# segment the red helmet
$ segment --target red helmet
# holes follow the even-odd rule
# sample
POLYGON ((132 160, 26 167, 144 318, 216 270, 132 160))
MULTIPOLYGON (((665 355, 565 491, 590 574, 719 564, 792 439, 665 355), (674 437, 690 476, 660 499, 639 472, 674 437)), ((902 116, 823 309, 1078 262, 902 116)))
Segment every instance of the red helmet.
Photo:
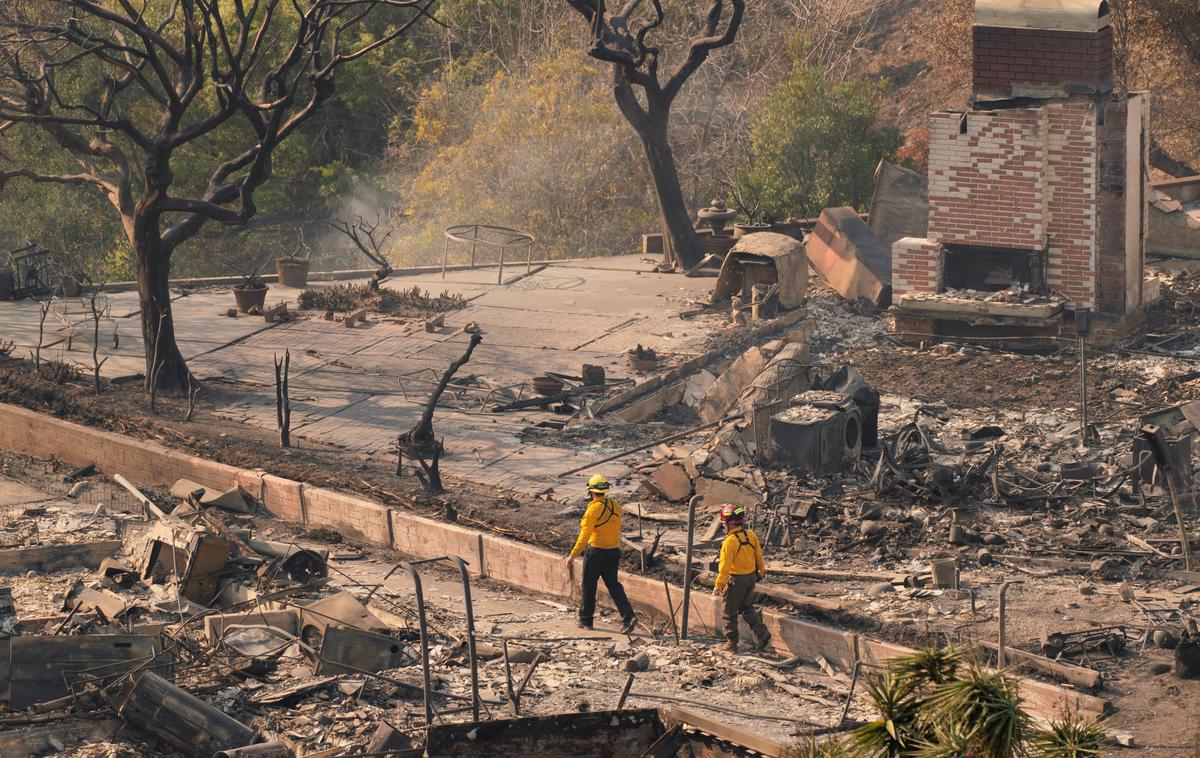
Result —
POLYGON ((720 514, 721 521, 725 523, 742 523, 745 519, 745 509, 741 506, 731 504, 727 504, 722 507, 720 514))

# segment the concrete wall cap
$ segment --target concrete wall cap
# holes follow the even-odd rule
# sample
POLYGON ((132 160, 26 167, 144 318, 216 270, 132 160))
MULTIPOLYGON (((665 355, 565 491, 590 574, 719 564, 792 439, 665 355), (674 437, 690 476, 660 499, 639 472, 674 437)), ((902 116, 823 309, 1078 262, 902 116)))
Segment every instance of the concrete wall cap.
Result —
POLYGON ((1109 4, 1104 0, 975 0, 975 26, 1079 32, 1097 32, 1110 25, 1109 4))

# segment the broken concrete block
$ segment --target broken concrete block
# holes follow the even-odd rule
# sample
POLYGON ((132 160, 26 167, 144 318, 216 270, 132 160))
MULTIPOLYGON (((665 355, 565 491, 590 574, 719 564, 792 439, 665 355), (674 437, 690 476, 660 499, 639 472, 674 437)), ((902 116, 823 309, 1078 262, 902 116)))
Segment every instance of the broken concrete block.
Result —
POLYGON ((676 462, 669 462, 659 467, 645 480, 648 487, 661 497, 671 501, 678 501, 688 498, 692 493, 692 482, 683 464, 676 462))
POLYGON ((886 307, 891 302, 891 253, 853 208, 843 207, 824 209, 812 234, 806 239, 806 250, 809 263, 833 289, 848 300, 864 299, 878 307, 886 307))
POLYGON ((882 159, 876 170, 874 192, 868 223, 874 233, 889 251, 897 240, 905 237, 924 238, 928 236, 928 180, 926 176, 882 159))
POLYGON ((382 721, 368 743, 364 752, 368 755, 385 755, 394 752, 401 752, 411 750, 414 746, 409 736, 386 721, 382 721))
POLYGON ((649 656, 644 652, 636 655, 626 660, 623 666, 624 671, 633 673, 646 671, 649 667, 649 656))
POLYGON ((721 505, 728 504, 740 505, 744 507, 754 507, 761 501, 760 495, 743 486, 730 482, 706 477, 702 477, 695 482, 696 493, 702 497, 698 507, 705 509, 719 508, 721 505))
POLYGON ((720 375, 707 391, 697 410, 702 422, 709 423, 721 419, 749 384, 766 366, 767 358, 759 347, 751 347, 734 361, 729 368, 720 375))
POLYGON ((682 402, 689 407, 694 407, 703 400, 706 394, 718 377, 704 369, 700 369, 685 382, 684 386, 682 402))
POLYGON ((110 592, 85 586, 82 581, 77 580, 65 595, 62 610, 84 613, 98 613, 110 622, 116 620, 128 609, 124 599, 110 592))

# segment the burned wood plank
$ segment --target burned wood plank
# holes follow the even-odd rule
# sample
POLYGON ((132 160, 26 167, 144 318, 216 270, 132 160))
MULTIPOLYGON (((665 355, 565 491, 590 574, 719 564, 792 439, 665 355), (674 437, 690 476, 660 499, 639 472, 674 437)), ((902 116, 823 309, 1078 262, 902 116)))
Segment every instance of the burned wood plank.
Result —
POLYGON ((765 756, 780 758, 788 753, 784 745, 741 730, 684 708, 670 707, 662 711, 668 721, 680 723, 721 739, 758 752, 765 756))
MULTIPOLYGON (((1103 686, 1103 676, 1100 672, 1083 667, 1050 659, 1043 656, 1006 645, 1005 654, 1007 659, 1029 667, 1039 672, 1087 689, 1095 689, 1103 686)), ((979 646, 996 654, 999 649, 997 644, 980 640, 979 646)))
POLYGON ((791 604, 800 607, 807 607, 826 612, 836 612, 846 610, 846 606, 841 601, 817 597, 800 593, 787 586, 767 583, 760 583, 755 586, 755 591, 770 599, 791 604))
POLYGON ((120 550, 123 543, 117 539, 104 541, 0 550, 0 575, 23 574, 30 571, 45 573, 78 567, 97 569, 102 561, 120 550))

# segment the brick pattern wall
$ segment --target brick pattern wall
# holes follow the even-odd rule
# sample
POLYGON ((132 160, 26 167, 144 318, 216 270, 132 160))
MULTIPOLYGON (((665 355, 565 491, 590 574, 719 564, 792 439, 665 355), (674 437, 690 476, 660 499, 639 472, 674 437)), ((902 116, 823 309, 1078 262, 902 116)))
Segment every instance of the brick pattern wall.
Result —
POLYGON ((1010 95, 1014 86, 1079 84, 1101 86, 1111 81, 1113 73, 1113 39, 1111 27, 1092 33, 976 26, 973 31, 974 60, 973 85, 975 93, 1010 95))
POLYGON ((1127 311, 1126 274, 1126 192, 1138 189, 1126 187, 1126 151, 1128 111, 1126 100, 1120 99, 1105 103, 1105 124, 1099 128, 1100 149, 1098 170, 1099 174, 1097 261, 1096 306, 1103 313, 1119 315, 1127 311))
POLYGON ((892 278, 893 296, 897 298, 902 295, 924 293, 933 294, 938 292, 941 284, 943 268, 943 256, 939 245, 927 239, 903 238, 894 243, 892 253, 892 278))
POLYGON ((1094 306, 1096 286, 1095 250, 1097 231, 1098 123, 1095 102, 1088 100, 1060 101, 1045 107, 1049 122, 1047 176, 1046 184, 1049 245, 1047 252, 1047 285, 1067 296, 1073 305, 1094 306))
POLYGON ((1045 181, 1044 169, 1047 155, 1047 125, 1045 109, 1010 109, 997 111, 947 112, 932 114, 930 122, 929 174, 929 239, 942 243, 1040 250, 1044 247, 1046 234, 1045 181))

